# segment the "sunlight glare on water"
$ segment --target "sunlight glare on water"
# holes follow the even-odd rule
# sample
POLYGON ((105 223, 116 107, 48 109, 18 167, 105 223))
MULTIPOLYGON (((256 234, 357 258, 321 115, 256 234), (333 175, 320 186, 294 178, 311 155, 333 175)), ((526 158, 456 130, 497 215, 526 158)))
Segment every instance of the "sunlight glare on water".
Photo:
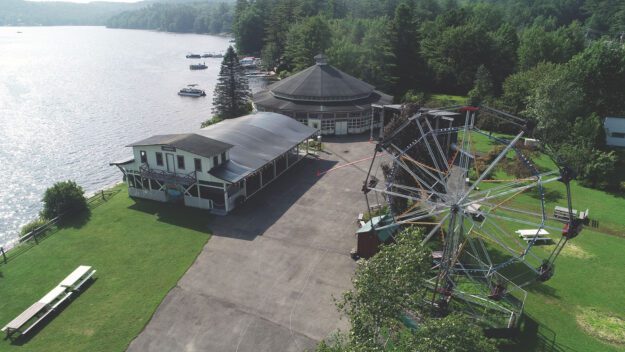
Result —
POLYGON ((163 33, 150 31, 109 29, 99 27, 0 27, 0 177, 0 246, 15 241, 20 226, 34 218, 41 208, 41 198, 45 189, 57 181, 73 179, 89 193, 121 181, 121 172, 107 163, 128 157, 131 152, 125 145, 155 134, 188 132, 199 128, 201 122, 211 117, 212 97, 221 59, 185 59, 186 53, 224 52, 229 45, 228 38, 204 35, 163 33), (207 92, 207 97, 197 99, 177 96, 177 90, 193 82, 207 92), (206 62, 208 70, 189 71, 189 63, 206 62))

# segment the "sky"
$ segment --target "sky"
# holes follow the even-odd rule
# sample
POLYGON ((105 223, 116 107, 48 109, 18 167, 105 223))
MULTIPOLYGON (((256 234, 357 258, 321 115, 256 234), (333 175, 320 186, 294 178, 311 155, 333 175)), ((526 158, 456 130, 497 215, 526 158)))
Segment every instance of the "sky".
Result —
POLYGON ((61 1, 68 2, 83 3, 87 3, 97 1, 116 2, 137 2, 142 0, 28 0, 31 1, 37 1, 41 2, 52 1, 61 1))

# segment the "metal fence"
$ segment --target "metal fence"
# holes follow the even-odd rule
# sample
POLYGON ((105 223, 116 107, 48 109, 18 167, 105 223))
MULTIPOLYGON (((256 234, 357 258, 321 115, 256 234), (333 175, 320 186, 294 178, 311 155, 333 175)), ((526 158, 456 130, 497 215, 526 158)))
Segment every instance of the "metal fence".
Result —
MULTIPOLYGON (((0 264, 6 264, 27 251, 55 233, 62 227, 59 224, 61 219, 68 214, 63 214, 48 221, 44 224, 36 228, 30 232, 20 237, 17 244, 10 248, 5 249, 4 247, 0 246, 0 255, 1 257, 0 264)), ((89 210, 91 210, 103 204, 113 196, 120 192, 119 188, 108 190, 102 190, 87 199, 87 203, 89 210)))

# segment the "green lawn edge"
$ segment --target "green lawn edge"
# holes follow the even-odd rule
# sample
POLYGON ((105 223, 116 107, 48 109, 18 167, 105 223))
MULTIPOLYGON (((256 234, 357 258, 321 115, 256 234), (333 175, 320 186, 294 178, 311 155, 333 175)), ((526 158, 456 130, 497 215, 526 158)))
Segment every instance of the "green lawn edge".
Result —
POLYGON ((48 292, 80 264, 91 265, 97 270, 96 280, 79 295, 33 333, 12 343, 8 340, 0 340, 0 350, 57 351, 123 351, 145 327, 162 301, 196 260, 210 237, 207 225, 210 213, 176 205, 134 200, 128 197, 125 185, 120 185, 115 187, 120 192, 92 210, 88 217, 60 230, 0 267, 0 324, 3 326, 48 292))

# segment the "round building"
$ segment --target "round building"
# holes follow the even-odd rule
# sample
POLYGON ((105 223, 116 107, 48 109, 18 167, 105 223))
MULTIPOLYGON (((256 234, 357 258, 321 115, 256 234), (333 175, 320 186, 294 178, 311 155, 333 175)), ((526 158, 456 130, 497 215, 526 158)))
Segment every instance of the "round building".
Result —
POLYGON ((304 124, 319 130, 321 134, 328 135, 334 134, 339 135, 361 133, 380 126, 379 117, 372 117, 371 104, 383 105, 392 104, 393 97, 376 90, 374 86, 345 73, 328 64, 325 55, 317 55, 315 58, 316 64, 287 78, 270 85, 264 90, 253 95, 254 107, 259 111, 277 112, 291 117, 304 124))

